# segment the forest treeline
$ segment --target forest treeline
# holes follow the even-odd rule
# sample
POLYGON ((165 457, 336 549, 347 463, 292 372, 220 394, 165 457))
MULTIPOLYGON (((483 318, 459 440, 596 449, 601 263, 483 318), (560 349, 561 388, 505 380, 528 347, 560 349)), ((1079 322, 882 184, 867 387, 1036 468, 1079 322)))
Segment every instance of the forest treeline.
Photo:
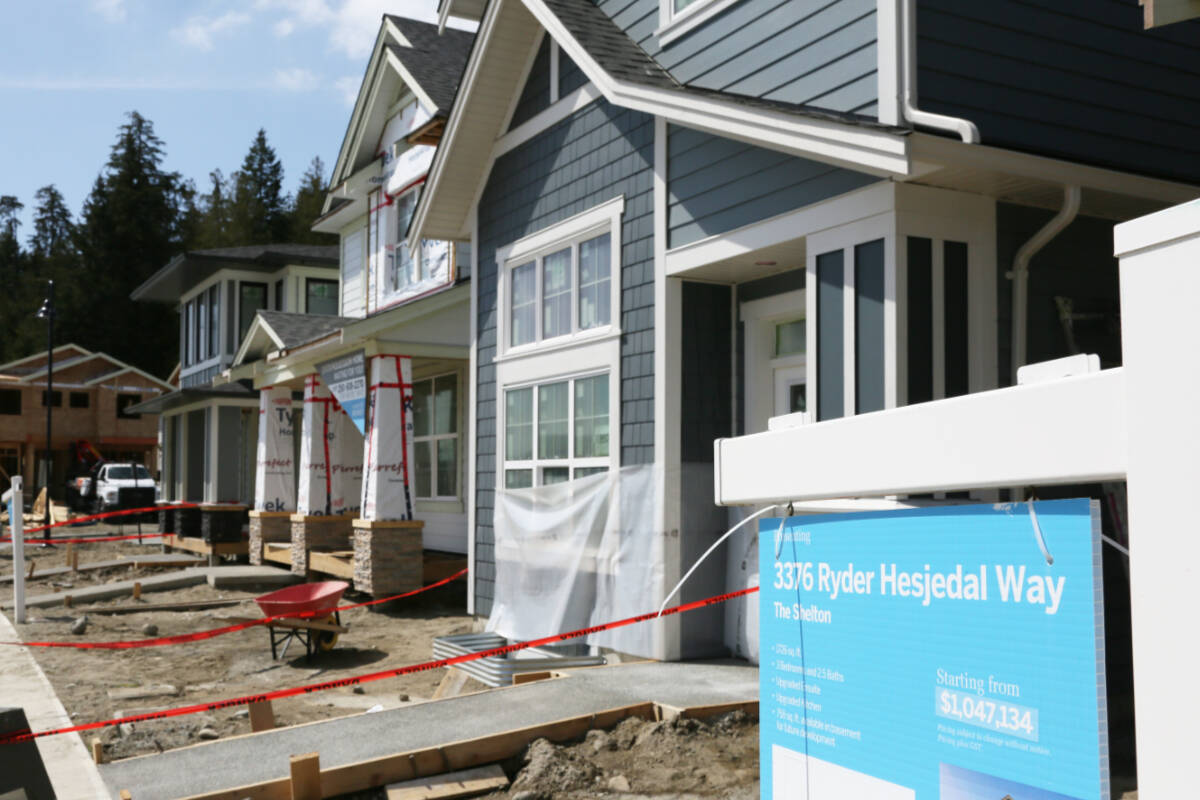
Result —
POLYGON ((18 197, 0 194, 0 364, 46 349, 46 322, 34 317, 45 295, 48 278, 56 282, 55 346, 73 342, 95 351, 103 351, 160 377, 168 376, 178 358, 178 317, 170 305, 130 301, 130 293, 174 256, 186 250, 268 243, 336 244, 336 237, 312 232, 309 226, 319 216, 325 193, 325 167, 318 156, 305 171, 294 194, 284 192, 284 169, 261 128, 238 170, 227 176, 215 168, 203 192, 193 182, 163 168, 166 149, 150 121, 134 111, 118 129, 116 140, 77 217, 73 215, 53 183, 40 188, 32 199, 32 231, 21 231, 20 215, 26 204, 18 197))

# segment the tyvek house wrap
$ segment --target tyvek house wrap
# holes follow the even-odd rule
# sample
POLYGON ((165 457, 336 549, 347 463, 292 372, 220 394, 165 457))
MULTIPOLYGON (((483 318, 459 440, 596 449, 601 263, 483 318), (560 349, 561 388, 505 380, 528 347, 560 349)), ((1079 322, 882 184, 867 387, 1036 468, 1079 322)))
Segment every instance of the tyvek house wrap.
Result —
POLYGON ((283 386, 271 386, 260 391, 258 437, 256 455, 255 500, 254 509, 262 511, 294 511, 296 507, 296 495, 293 465, 295 422, 290 388, 283 386))
POLYGON ((412 470, 414 462, 412 365, 409 356, 377 355, 370 358, 367 406, 367 428, 362 481, 362 518, 369 520, 413 520, 412 470))

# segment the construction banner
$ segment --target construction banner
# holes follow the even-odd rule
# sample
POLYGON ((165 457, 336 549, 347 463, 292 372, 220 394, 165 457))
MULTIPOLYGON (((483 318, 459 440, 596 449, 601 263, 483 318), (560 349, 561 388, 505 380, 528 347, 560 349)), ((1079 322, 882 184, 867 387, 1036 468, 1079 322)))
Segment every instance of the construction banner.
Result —
MULTIPOLYGON (((332 415, 331 426, 335 433, 331 455, 333 468, 332 485, 332 513, 336 515, 347 514, 358 515, 361 509, 361 488, 364 464, 364 438, 356 423, 344 408, 337 408, 332 415)), ((365 378, 362 385, 365 397, 365 378)))
POLYGON ((282 386, 272 386, 260 390, 258 437, 256 457, 255 492, 255 509, 262 511, 293 511, 296 507, 296 485, 293 460, 294 456, 294 413, 290 388, 282 386))
POLYGON ((362 349, 316 365, 321 380, 329 389, 333 396, 357 429, 360 436, 365 435, 366 397, 366 369, 365 354, 362 349))
POLYGON ((363 481, 362 518, 370 520, 409 520, 413 518, 413 505, 411 467, 414 462, 412 365, 409 356, 377 355, 370 358, 370 383, 368 389, 368 416, 363 481))

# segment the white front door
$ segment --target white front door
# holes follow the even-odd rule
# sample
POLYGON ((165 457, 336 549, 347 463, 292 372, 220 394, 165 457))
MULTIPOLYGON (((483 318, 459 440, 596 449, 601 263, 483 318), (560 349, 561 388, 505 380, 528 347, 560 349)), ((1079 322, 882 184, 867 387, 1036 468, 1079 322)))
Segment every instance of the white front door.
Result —
POLYGON ((778 367, 774 369, 774 412, 775 416, 807 411, 807 400, 805 366, 799 366, 778 367))

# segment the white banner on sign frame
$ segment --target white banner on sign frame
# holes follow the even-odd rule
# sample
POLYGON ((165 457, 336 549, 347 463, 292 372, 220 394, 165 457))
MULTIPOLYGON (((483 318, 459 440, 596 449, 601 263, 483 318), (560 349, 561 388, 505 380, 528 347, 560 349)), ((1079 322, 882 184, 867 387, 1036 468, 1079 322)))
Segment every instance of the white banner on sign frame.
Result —
POLYGON ((368 397, 368 420, 362 484, 362 518, 370 520, 413 520, 412 469, 415 454, 412 414, 413 394, 411 357, 396 355, 377 355, 370 358, 368 397))
POLYGON ((258 437, 256 456, 255 495, 255 509, 262 511, 294 511, 296 507, 296 481, 293 461, 294 451, 295 421, 291 389, 285 386, 270 386, 260 390, 258 437))

